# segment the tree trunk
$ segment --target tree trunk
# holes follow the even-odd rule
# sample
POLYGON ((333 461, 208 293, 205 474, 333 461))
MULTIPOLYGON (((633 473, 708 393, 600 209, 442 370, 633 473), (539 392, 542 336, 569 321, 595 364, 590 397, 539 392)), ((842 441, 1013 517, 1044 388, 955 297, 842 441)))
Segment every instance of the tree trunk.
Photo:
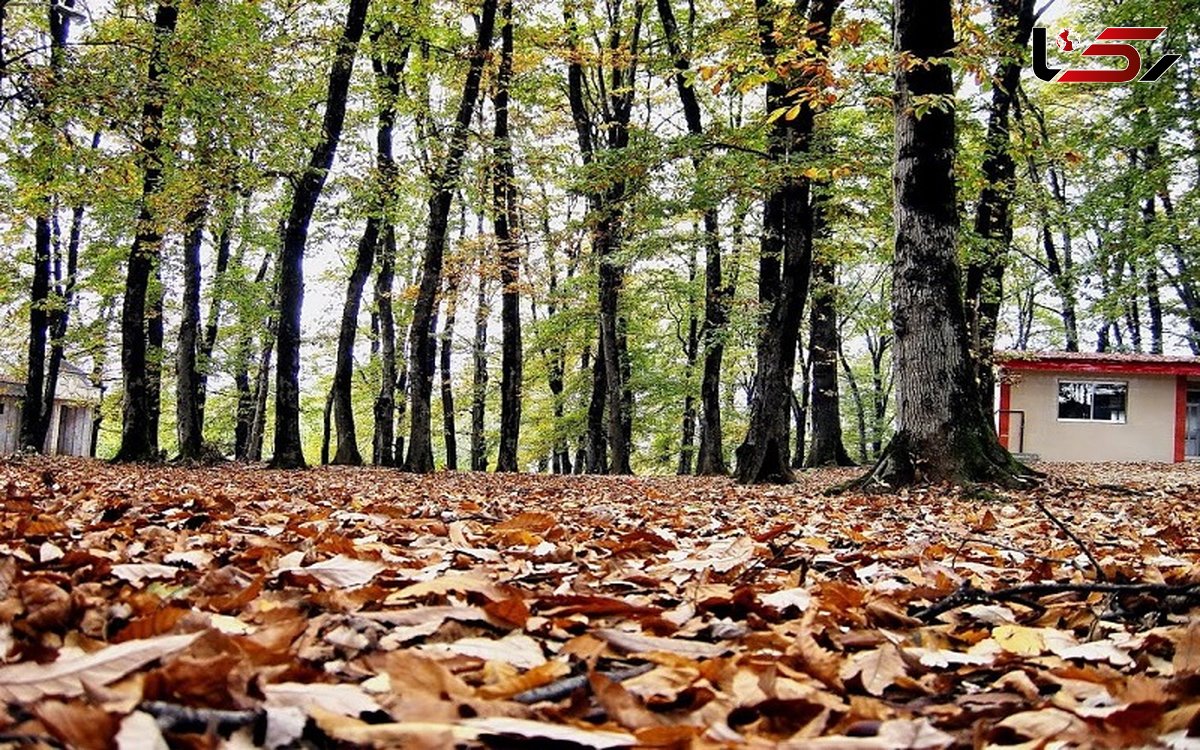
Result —
POLYGON ((201 262, 200 257, 206 220, 208 215, 208 196, 202 191, 184 220, 185 232, 183 251, 183 290, 181 319, 178 333, 176 371, 176 392, 177 434, 179 457, 186 460, 197 460, 201 457, 203 438, 200 399, 200 374, 197 360, 199 341, 201 277, 201 262))
MULTIPOLYGON (((376 278, 375 295, 379 334, 379 353, 381 360, 380 388, 373 409, 374 420, 372 461, 377 465, 392 466, 396 461, 392 446, 395 439, 395 416, 397 371, 395 320, 392 299, 395 269, 396 243, 394 226, 385 219, 383 223, 380 251, 380 263, 376 278)), ((396 104, 400 91, 400 76, 410 48, 406 44, 398 60, 384 60, 377 56, 372 60, 375 76, 383 97, 383 102, 378 115, 377 138, 377 164, 382 204, 385 209, 393 202, 397 169, 393 154, 393 134, 396 117, 396 104)))
MULTIPOLYGON (((259 460, 251 457, 252 436, 256 423, 256 407, 258 403, 258 392, 252 387, 249 372, 251 353, 253 342, 252 330, 243 310, 239 321, 242 331, 238 345, 234 369, 235 386, 238 394, 237 411, 237 423, 235 429, 235 459, 239 461, 259 460)), ((270 269, 271 253, 265 254, 256 274, 254 281, 256 287, 264 283, 270 269)), ((265 354, 268 363, 271 349, 267 346, 265 354)), ((271 325, 269 317, 265 329, 270 330, 271 325)), ((264 332, 264 339, 270 334, 264 332)), ((239 258, 236 265, 242 264, 239 258)), ((254 385, 258 384, 257 377, 254 385)))
POLYGON ((443 423, 443 430, 446 458, 446 469, 457 470, 457 436, 453 390, 452 354, 453 348, 453 335, 456 319, 460 273, 455 269, 448 277, 445 297, 446 313, 440 338, 440 361, 439 365, 443 423))
POLYGON ((696 303, 694 291, 698 262, 694 244, 689 257, 688 274, 688 324, 686 337, 682 338, 685 367, 684 385, 686 389, 682 418, 680 451, 676 474, 687 475, 692 474, 695 449, 695 437, 697 416, 693 391, 693 380, 699 353, 699 321, 697 317, 696 303))
POLYGON ((146 304, 153 270, 160 255, 162 236, 154 206, 162 189, 165 152, 162 135, 167 75, 167 46, 173 36, 178 16, 178 8, 173 4, 158 4, 154 19, 154 33, 147 76, 147 91, 142 108, 141 137, 138 152, 139 167, 142 174, 142 192, 134 238, 129 255, 121 320, 123 394, 121 443, 115 461, 149 461, 157 458, 157 406, 148 363, 147 318, 146 304))
MULTIPOLYGON (((700 475, 722 475, 728 473, 724 453, 721 425, 720 394, 720 373, 723 356, 723 333, 727 323, 729 301, 733 290, 724 286, 719 226, 719 206, 709 203, 704 206, 703 215, 705 258, 705 313, 699 335, 704 351, 703 374, 701 384, 699 426, 699 443, 696 462, 696 473, 700 475)), ((698 98, 688 75, 692 65, 679 38, 678 27, 670 0, 655 0, 670 53, 675 61, 675 85, 682 105, 689 134, 702 137, 704 130, 698 98)), ((693 166, 698 178, 704 163, 703 152, 697 150, 693 156, 693 166)))
POLYGON ((363 33, 369 0, 351 0, 329 73, 324 115, 319 139, 311 152, 308 164, 294 184, 290 209, 285 226, 280 261, 279 307, 276 376, 274 453, 271 463, 275 468, 302 468, 306 466, 300 439, 300 395, 299 378, 301 335, 301 315, 304 291, 303 263, 310 221, 332 165, 344 123, 350 81, 358 45, 363 33))
POLYGON ((855 408, 855 414, 857 430, 857 445, 859 462, 867 462, 867 434, 866 411, 863 397, 857 380, 844 354, 839 336, 838 350, 837 354, 845 377, 850 389, 855 408))
POLYGON ((45 215, 36 217, 35 225, 34 272, 31 287, 30 300, 28 355, 24 397, 21 412, 20 435, 20 447, 24 450, 43 451, 47 428, 42 428, 41 415, 46 410, 43 402, 49 317, 47 307, 50 289, 51 245, 51 227, 48 208, 45 215))
POLYGON ((813 265, 813 300, 810 318, 809 349, 809 365, 812 373, 809 379, 812 437, 805 465, 806 467, 855 465, 844 446, 840 409, 838 370, 838 354, 840 347, 836 304, 837 288, 833 261, 820 257, 813 265))
MULTIPOLYGON (((611 474, 631 474, 632 393, 628 381, 629 364, 623 320, 619 308, 620 290, 624 282, 625 266, 619 259, 624 233, 624 210, 629 185, 623 177, 617 176, 602 187, 589 188, 588 197, 593 251, 598 261, 599 341, 596 366, 603 368, 604 404, 607 417, 605 441, 609 455, 608 469, 611 474)), ((601 103, 602 122, 597 126, 589 109, 575 11, 571 2, 564 3, 564 19, 572 52, 568 65, 568 97, 584 165, 593 163, 598 147, 614 153, 622 153, 628 146, 644 6, 640 0, 634 4, 631 38, 625 40, 620 13, 610 14, 607 47, 600 56, 607 68, 599 73, 602 80, 607 72, 607 99, 601 103), (606 136, 600 140, 597 130, 606 136)), ((592 458, 598 457, 593 439, 592 458)), ((593 386, 600 384, 598 373, 593 386)), ((593 405, 597 393, 593 388, 593 405)), ((589 459, 589 467, 597 464, 589 459)))
MULTIPOLYGON (((756 369, 749 427, 744 441, 737 450, 737 478, 740 483, 785 482, 793 480, 789 451, 791 388, 798 342, 798 331, 808 291, 812 251, 812 220, 809 179, 793 174, 786 177, 765 199, 760 255, 759 304, 763 310, 757 345, 756 369)), ((808 10, 808 29, 815 51, 803 70, 767 84, 767 112, 784 108, 797 111, 793 118, 777 117, 772 126, 768 146, 773 162, 796 169, 793 162, 810 151, 816 113, 809 98, 800 98, 797 92, 818 81, 829 40, 830 25, 838 0, 815 0, 808 10)), ((756 0, 759 29, 759 46, 764 59, 773 67, 781 50, 776 36, 772 2, 756 0)))
POLYGON ((328 465, 330 460, 330 451, 332 427, 331 422, 331 418, 335 396, 335 389, 331 387, 327 393, 322 414, 322 425, 320 449, 320 465, 328 465))
MULTIPOLYGON (((39 427, 43 442, 50 423, 57 392, 57 385, 64 354, 64 341, 69 325, 70 315, 75 306, 75 293, 77 281, 78 261, 85 207, 81 203, 73 208, 67 246, 66 279, 57 274, 61 307, 51 315, 50 330, 50 354, 46 372, 41 420, 39 427)), ((98 130, 93 137, 92 145, 93 151, 99 147, 100 135, 98 130)))
POLYGON ((353 409, 353 355, 363 290, 374 263, 375 249, 379 240, 380 216, 374 214, 368 217, 364 231, 357 245, 355 261, 348 283, 338 337, 333 386, 331 391, 337 436, 337 447, 331 462, 340 465, 362 465, 362 459, 358 449, 353 409))
POLYGON ((471 421, 472 425, 471 440, 471 470, 476 471, 486 471, 488 451, 485 432, 485 415, 488 374, 488 363, 486 353, 487 331, 490 312, 487 296, 487 282, 481 262, 479 266, 477 300, 475 315, 475 328, 472 351, 473 361, 473 376, 471 421))
POLYGON ((159 445, 162 399, 162 377, 165 354, 165 325, 164 308, 165 288, 161 275, 161 264, 155 267, 150 289, 150 304, 146 323, 147 339, 147 397, 149 405, 149 438, 155 459, 163 458, 159 445))
POLYGON ((896 433, 878 464, 863 482, 893 487, 920 482, 994 481, 1012 485, 1024 470, 1000 444, 980 391, 969 350, 957 255, 958 218, 954 172, 955 150, 954 88, 949 65, 929 58, 944 59, 953 54, 954 36, 950 1, 898 0, 895 7, 896 52, 922 63, 896 69, 894 186, 895 246, 892 280, 895 378, 896 382, 896 433), (940 103, 919 116, 913 107, 922 100, 940 103))
POLYGON ((411 410, 409 446, 403 469, 413 472, 424 473, 434 470, 431 433, 431 400, 433 372, 429 365, 433 358, 434 343, 430 323, 433 317, 437 292, 440 287, 450 207, 460 174, 472 116, 479 93, 484 64, 487 58, 494 30, 497 0, 484 0, 476 41, 444 162, 431 181, 435 189, 428 203, 429 214, 418 295, 414 307, 410 333, 411 410))
MULTIPOLYGON (((593 474, 603 474, 608 472, 608 458, 604 416, 606 412, 605 401, 607 392, 606 379, 606 369, 599 351, 601 346, 597 343, 597 352, 592 365, 592 389, 587 416, 586 471, 593 474)), ((583 369, 587 370, 590 350, 585 348, 583 359, 583 369)), ((577 468, 582 463, 577 460, 577 468)))
MULTIPOLYGON (((226 278, 231 252, 235 202, 231 199, 223 213, 220 232, 217 242, 217 250, 212 289, 212 294, 205 327, 198 354, 199 370, 197 401, 199 423, 203 431, 206 404, 208 379, 213 367, 212 358, 218 334, 222 307, 228 292, 226 288, 226 278)), ((248 205, 251 196, 247 193, 243 196, 248 205)))
POLYGON ((1034 21, 1034 0, 992 0, 993 18, 1000 37, 1010 46, 995 76, 990 107, 982 168, 984 185, 976 210, 974 230, 983 245, 970 255, 966 268, 965 300, 968 340, 981 395, 989 414, 993 411, 994 371, 993 360, 997 326, 1003 295, 1003 277, 1013 238, 1012 202, 1016 191, 1015 163, 1011 153, 1010 112, 1020 81, 1022 66, 1018 52, 1026 48, 1034 21))
POLYGON ((518 470, 518 451, 522 404, 523 362, 519 277, 520 253, 515 235, 517 224, 517 199, 512 149, 508 125, 509 89, 512 73, 513 39, 512 0, 502 0, 503 27, 501 37, 502 54, 496 83, 494 137, 495 176, 493 182, 493 197, 502 291, 502 332, 500 433, 496 471, 514 472, 518 470))

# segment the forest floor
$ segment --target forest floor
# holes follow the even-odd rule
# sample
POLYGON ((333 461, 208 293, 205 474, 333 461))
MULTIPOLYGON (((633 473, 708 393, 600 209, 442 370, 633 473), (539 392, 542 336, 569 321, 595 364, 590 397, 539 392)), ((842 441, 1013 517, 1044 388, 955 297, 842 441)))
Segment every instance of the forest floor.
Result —
POLYGON ((448 473, 417 477, 389 470, 328 468, 288 473, 253 467, 116 467, 83 459, 28 459, 0 463, 0 700, 0 746, 96 748, 219 747, 739 747, 892 748, 1095 746, 1197 746, 1200 724, 1200 465, 1051 466, 1044 485, 1025 492, 930 489, 889 496, 825 496, 823 490, 856 474, 851 470, 809 472, 791 486, 743 488, 727 480, 531 476, 448 473))

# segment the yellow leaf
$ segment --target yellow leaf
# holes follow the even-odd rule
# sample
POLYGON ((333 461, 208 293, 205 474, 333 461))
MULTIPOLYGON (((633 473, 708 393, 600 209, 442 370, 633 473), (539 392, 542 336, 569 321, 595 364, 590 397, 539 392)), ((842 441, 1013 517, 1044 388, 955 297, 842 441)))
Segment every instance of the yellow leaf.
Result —
POLYGON ((1022 656, 1036 656, 1042 653, 1045 648, 1045 644, 1042 634, 1039 629, 1015 625, 1002 625, 993 629, 992 637, 1005 651, 1022 656))

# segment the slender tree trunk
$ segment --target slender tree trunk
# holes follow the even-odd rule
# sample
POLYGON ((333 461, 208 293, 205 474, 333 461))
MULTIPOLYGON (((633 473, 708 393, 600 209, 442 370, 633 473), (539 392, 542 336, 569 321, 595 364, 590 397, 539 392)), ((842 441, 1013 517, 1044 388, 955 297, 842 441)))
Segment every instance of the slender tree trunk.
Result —
MULTIPOLYGON (((228 293, 226 287, 228 266, 230 261, 235 210, 234 201, 231 197, 223 212, 220 232, 217 242, 217 251, 210 303, 203 336, 200 341, 198 354, 199 372, 197 397, 199 422, 203 430, 207 398, 207 388, 208 380, 213 368, 212 358, 218 334, 223 304, 228 293)), ((247 192, 243 199, 249 204, 250 196, 247 192)))
POLYGON ((48 208, 46 214, 35 219, 34 271, 30 295, 29 334, 27 368, 25 391, 21 413, 20 440, 22 449, 42 452, 47 431, 41 426, 41 413, 46 410, 43 401, 45 378, 45 360, 49 321, 47 306, 50 290, 51 244, 51 227, 48 208))
MULTIPOLYGON (((759 302, 763 310, 757 345, 756 371, 749 429, 737 453, 737 478, 740 483, 787 482, 793 478, 789 453, 790 435, 789 415, 799 327, 808 291, 812 251, 812 218, 809 180, 802 176, 788 176, 765 199, 760 257, 759 302)), ((797 91, 817 80, 829 40, 830 25, 839 0, 817 0, 810 5, 808 15, 809 37, 815 47, 812 59, 802 72, 792 74, 785 80, 774 80, 767 84, 767 108, 770 113, 780 108, 797 109, 795 118, 779 117, 773 123, 768 150, 774 162, 785 165, 810 151, 816 113, 810 99, 798 99, 797 91)), ((765 61, 774 66, 781 50, 775 28, 772 2, 756 0, 760 49, 765 61)))
POLYGON ((138 154, 142 176, 142 192, 134 238, 128 260, 122 316, 122 353, 123 395, 121 444, 115 458, 119 461, 147 461, 157 459, 157 394, 151 382, 151 366, 148 362, 148 339, 147 301, 151 280, 161 249, 162 235, 155 212, 155 206, 162 189, 165 152, 162 135, 167 75, 167 47, 174 33, 179 9, 173 4, 160 4, 155 8, 154 33, 147 76, 147 92, 142 108, 141 136, 138 154))
POLYGON ((503 29, 501 35, 502 54, 496 83, 494 137, 495 176, 493 182, 495 221, 502 289, 501 421, 496 471, 518 471, 518 451, 522 404, 523 362, 519 277, 520 252, 515 234, 517 226, 517 199, 512 148, 508 127, 509 89, 512 73, 513 39, 512 0, 502 0, 503 29))
MULTIPOLYGON (((704 357, 700 399, 699 442, 695 473, 702 475, 722 475, 728 473, 724 453, 721 425, 720 392, 720 374, 724 348, 723 333, 727 324, 729 300, 733 291, 724 285, 722 271, 722 256, 719 227, 719 206, 708 201, 703 210, 705 261, 705 313, 699 336, 703 345, 704 357)), ((655 0, 670 53, 675 61, 675 85, 682 105, 689 134, 700 137, 704 130, 698 98, 688 75, 692 65, 679 38, 678 27, 670 0, 655 0)), ((704 164, 703 152, 697 151, 693 156, 693 167, 699 179, 704 164)))
MULTIPOLYGON (((64 356, 64 339, 68 329, 70 316, 75 306, 75 292, 77 280, 78 261, 85 207, 81 203, 72 209, 72 216, 67 245, 66 278, 58 280, 61 307, 51 316, 50 331, 50 354, 46 373, 41 420, 39 428, 43 442, 51 420, 54 403, 56 399, 58 379, 64 356)), ((99 146, 100 134, 98 130, 93 137, 92 146, 93 151, 99 146)))
POLYGON ((375 249, 379 241, 380 218, 377 214, 368 217, 364 231, 357 245, 355 261, 348 283, 338 337, 333 386, 331 392, 334 417, 337 433, 337 447, 331 462, 340 465, 362 465, 362 459, 358 449, 353 407, 353 355, 363 290, 374 263, 375 249))
POLYGON ((838 349, 838 355, 842 370, 850 389, 855 408, 855 415, 857 430, 857 439, 858 459, 860 463, 864 463, 868 460, 867 445, 867 435, 866 412, 864 401, 858 382, 850 366, 841 346, 841 341, 839 336, 838 349))
POLYGON ((484 64, 488 56, 494 30, 497 0, 484 0, 477 36, 444 163, 431 181, 435 189, 428 203, 429 214, 418 295, 415 303, 410 331, 410 371, 412 376, 409 445, 403 469, 424 474, 434 469, 431 433, 432 362, 434 345, 430 324, 433 317, 437 292, 441 285, 449 212, 460 174, 472 117, 479 93, 484 64))
MULTIPOLYGON (((586 471, 593 474, 603 474, 608 472, 607 434, 605 430, 605 418, 606 410, 605 403, 607 391, 606 378, 607 371, 599 351, 601 346, 597 343, 597 352, 590 366, 592 370, 592 389, 587 416, 586 471)), ((585 371, 589 366, 589 350, 585 350, 583 364, 585 371)))
POLYGON ((697 416, 693 388, 693 380, 699 353, 699 321, 697 315, 695 295, 693 291, 697 274, 698 259, 694 245, 689 258, 688 273, 689 277, 688 320, 687 336, 682 340, 685 359, 685 371, 684 382, 686 389, 682 419, 680 451, 677 473, 681 475, 688 475, 692 474, 694 460, 697 416))
POLYGON ((886 427, 887 406, 890 388, 885 389, 883 364, 885 355, 890 345, 890 336, 880 336, 873 345, 868 339, 870 350, 872 369, 872 412, 873 418, 872 441, 872 458, 877 459, 881 457, 883 449, 883 437, 886 427))
POLYGON ((864 481, 895 486, 921 482, 997 481, 1011 484, 1024 469, 1001 446, 983 400, 970 354, 957 255, 958 219, 954 168, 956 142, 953 82, 949 65, 944 60, 952 54, 955 43, 950 0, 898 0, 895 6, 896 51, 921 63, 896 69, 894 186, 895 248, 892 279, 896 413, 896 433, 883 457, 864 481), (914 105, 930 98, 947 103, 918 116, 914 105))
POLYGON ((304 291, 303 261, 311 219, 333 161, 344 123, 350 81, 358 45, 363 33, 369 0, 350 0, 347 14, 329 73, 324 115, 319 139, 311 152, 308 163, 294 184, 290 209, 285 226, 280 262, 279 311, 276 376, 274 453, 271 464, 277 468, 302 468, 306 466, 300 438, 300 394, 299 379, 301 336, 301 315, 304 291))
POLYGON ((460 277, 461 272, 456 270, 448 274, 445 298, 446 314, 440 338, 440 361, 439 365, 443 423, 443 430, 446 458, 446 469, 458 470, 457 453, 457 435, 453 389, 452 355, 453 347, 453 335, 456 318, 460 277))
POLYGON ((322 414, 322 426, 320 450, 320 465, 328 465, 330 460, 330 451, 332 427, 331 423, 331 419, 335 397, 335 390, 331 387, 327 393, 322 414))
POLYGON ((199 401, 200 377, 198 357, 200 317, 201 265, 200 255, 208 212, 208 196, 202 191, 184 220, 185 232, 183 248, 183 284, 182 311, 177 343, 176 378, 176 406, 177 420, 176 429, 180 459, 198 460, 201 456, 203 442, 201 409, 199 401))
POLYGON ((809 350, 808 363, 812 373, 809 379, 812 429, 812 440, 805 463, 806 467, 855 465, 844 445, 841 419, 838 374, 838 354, 840 347, 837 313, 837 291, 835 269, 832 260, 819 256, 813 263, 813 298, 810 317, 809 350))
MULTIPOLYGON (((379 269, 377 273, 375 290, 376 312, 379 330, 379 353, 381 361, 380 388, 374 404, 373 463, 384 466, 393 466, 396 461, 392 446, 395 439, 395 418, 397 371, 395 320, 392 299, 395 272, 396 242, 394 226, 384 218, 382 227, 379 269)), ((377 138, 377 167, 379 171, 380 191, 383 208, 390 206, 394 198, 397 169, 393 153, 393 134, 396 117, 396 103, 400 93, 400 76, 410 48, 406 44, 398 60, 385 60, 378 56, 372 59, 375 76, 384 100, 378 115, 377 138)))
POLYGON ((163 457, 159 447, 162 399, 162 377, 165 354, 165 326, 164 307, 165 287, 163 283, 161 265, 157 265, 154 270, 150 291, 150 304, 146 323, 147 341, 147 397, 149 404, 149 437, 155 460, 163 457))
POLYGON ((1008 43, 1009 49, 995 76, 989 112, 983 166, 984 187, 977 206, 973 232, 983 241, 979 251, 970 257, 966 267, 965 299, 968 340, 981 395, 990 413, 993 409, 994 370, 993 361, 997 326, 1003 295, 1003 277, 1013 238, 1013 223, 1011 206, 1016 190, 1015 162, 1011 153, 1010 112, 1020 81, 1022 65, 1017 52, 1027 46, 1034 21, 1034 0, 992 0, 993 16, 1000 37, 1008 43))
MULTIPOLYGON (((256 408, 258 401, 258 393, 251 385, 249 370, 253 344, 252 329, 243 309, 240 313, 239 323, 241 328, 234 369, 235 386, 238 394, 237 411, 237 423, 235 429, 235 459, 239 461, 260 460, 251 456, 251 440, 256 424, 256 408)), ((254 280, 255 288, 259 287, 265 283, 271 264, 271 254, 267 253, 260 264, 254 280)), ((265 355, 268 363, 271 349, 267 346, 265 355)), ((263 327, 265 332, 272 325, 269 318, 267 324, 263 327)), ((241 252, 239 249, 239 259, 235 265, 241 266, 241 252)), ((264 332, 264 339, 270 334, 264 332)), ((255 386, 259 382, 256 377, 255 386)))
POLYGON ((487 290, 487 281, 481 263, 478 277, 477 298, 475 313, 475 328, 472 351, 473 363, 473 375, 471 421, 472 425, 471 440, 471 467, 473 471, 486 471, 488 451, 485 432, 485 414, 488 377, 488 363, 486 353, 487 332, 490 313, 487 290))

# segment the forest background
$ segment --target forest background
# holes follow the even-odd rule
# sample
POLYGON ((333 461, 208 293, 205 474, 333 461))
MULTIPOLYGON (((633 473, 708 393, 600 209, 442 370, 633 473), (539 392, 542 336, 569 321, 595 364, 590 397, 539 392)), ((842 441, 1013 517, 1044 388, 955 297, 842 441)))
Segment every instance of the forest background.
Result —
MULTIPOLYGON (((748 428, 763 330, 770 330, 770 257, 772 199, 802 182, 813 221, 809 288, 791 380, 791 462, 873 461, 888 441, 892 398, 891 313, 893 74, 890 3, 859 0, 837 2, 575 0, 523 3, 422 0, 192 0, 172 4, 1 1, 0 30, 0 345, 11 376, 26 381, 37 348, 48 367, 64 356, 104 389, 97 455, 111 457, 130 442, 121 432, 123 399, 132 386, 147 409, 146 451, 197 454, 197 434, 224 454, 257 460, 275 454, 279 366, 298 362, 296 451, 307 461, 400 463, 415 413, 430 424, 427 460, 438 467, 665 472, 728 468, 748 428), (130 315, 146 338, 141 380, 130 383, 130 315), (706 453, 705 372, 721 420, 713 452, 706 453), (304 293, 299 336, 287 329, 301 255, 304 293), (430 393, 414 400, 411 362, 428 364, 430 393), (830 396, 841 449, 813 441, 828 435, 830 396), (128 310, 128 290, 140 282, 146 310, 128 310), (778 148, 805 128, 802 149, 778 148)), ((1157 83, 1067 85, 1038 83, 1026 66, 1033 2, 955 3, 956 173, 966 302, 984 313, 972 330, 977 351, 1001 348, 1200 353, 1200 265, 1196 237, 1200 191, 1200 84, 1195 80, 1200 9, 1181 2, 1053 2, 1036 23, 1087 41, 1106 26, 1167 25, 1166 34, 1142 48, 1146 66, 1166 51, 1182 56, 1157 83), (989 126, 1004 98, 1011 183, 988 171, 997 137, 989 126), (1010 228, 979 218, 1002 186, 1010 228)), ((917 109, 950 110, 951 101, 919 99, 917 109)), ((1079 66, 1078 54, 1050 50, 1052 61, 1079 66)))

